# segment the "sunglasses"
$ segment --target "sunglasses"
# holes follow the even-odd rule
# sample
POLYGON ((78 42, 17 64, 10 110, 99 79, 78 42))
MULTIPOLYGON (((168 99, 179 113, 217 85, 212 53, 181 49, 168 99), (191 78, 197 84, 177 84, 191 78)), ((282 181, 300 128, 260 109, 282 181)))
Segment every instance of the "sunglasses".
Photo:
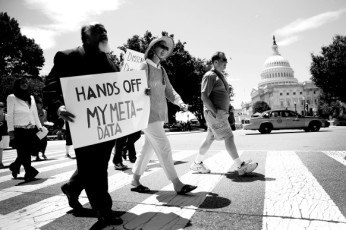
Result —
POLYGON ((168 47, 163 44, 160 44, 156 47, 161 47, 159 48, 166 50, 167 51, 170 49, 168 47))
POLYGON ((228 62, 226 58, 221 58, 218 60, 220 60, 226 63, 228 62))

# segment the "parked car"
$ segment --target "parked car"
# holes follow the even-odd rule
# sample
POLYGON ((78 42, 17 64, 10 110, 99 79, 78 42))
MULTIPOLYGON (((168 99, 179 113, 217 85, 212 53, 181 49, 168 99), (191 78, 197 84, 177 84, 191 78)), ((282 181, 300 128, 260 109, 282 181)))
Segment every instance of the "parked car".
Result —
POLYGON ((273 130, 288 129, 302 129, 307 132, 311 131, 315 132, 319 131, 321 127, 329 127, 330 123, 326 119, 317 117, 309 116, 303 116, 294 111, 288 110, 270 110, 263 112, 260 116, 256 117, 251 117, 249 124, 243 124, 243 128, 246 130, 258 130, 260 133, 265 134, 269 133, 273 130))

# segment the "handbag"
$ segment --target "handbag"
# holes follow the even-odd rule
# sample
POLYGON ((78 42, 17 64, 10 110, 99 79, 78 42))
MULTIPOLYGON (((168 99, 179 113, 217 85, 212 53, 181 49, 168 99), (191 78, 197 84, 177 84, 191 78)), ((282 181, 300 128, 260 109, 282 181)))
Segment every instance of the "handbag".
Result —
POLYGON ((5 115, 3 121, 0 121, 0 134, 1 136, 5 136, 8 135, 8 129, 7 122, 5 118, 5 115))

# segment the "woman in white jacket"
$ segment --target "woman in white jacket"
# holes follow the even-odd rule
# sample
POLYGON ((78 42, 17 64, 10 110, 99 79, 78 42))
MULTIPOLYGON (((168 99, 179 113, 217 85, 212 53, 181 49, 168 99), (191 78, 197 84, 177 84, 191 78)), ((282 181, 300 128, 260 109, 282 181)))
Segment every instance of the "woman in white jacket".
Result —
POLYGON ((38 172, 35 168, 31 166, 31 155, 34 150, 34 144, 37 140, 36 134, 38 130, 42 131, 42 127, 40 122, 34 97, 29 94, 29 84, 27 78, 20 78, 15 81, 13 91, 15 92, 7 97, 8 128, 8 132, 11 140, 14 141, 17 152, 17 158, 9 167, 12 172, 12 177, 17 178, 22 164, 25 170, 25 175, 24 177, 25 181, 30 181, 34 179, 38 172))

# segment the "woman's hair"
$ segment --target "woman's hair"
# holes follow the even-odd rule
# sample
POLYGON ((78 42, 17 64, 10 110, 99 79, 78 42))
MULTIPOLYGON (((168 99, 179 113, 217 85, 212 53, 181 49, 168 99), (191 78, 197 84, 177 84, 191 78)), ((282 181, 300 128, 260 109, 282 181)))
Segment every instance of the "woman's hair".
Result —
POLYGON ((154 47, 154 45, 148 52, 147 57, 148 59, 152 59, 154 55, 154 50, 153 52, 154 47))
POLYGON ((154 49, 161 44, 163 43, 161 42, 159 42, 157 43, 151 47, 152 48, 148 51, 147 58, 152 59, 154 55, 154 49))
POLYGON ((25 90, 22 90, 20 86, 21 82, 21 81, 26 80, 24 77, 22 77, 15 80, 13 89, 14 93, 15 96, 20 99, 26 101, 31 105, 31 100, 29 92, 29 89, 25 90))

